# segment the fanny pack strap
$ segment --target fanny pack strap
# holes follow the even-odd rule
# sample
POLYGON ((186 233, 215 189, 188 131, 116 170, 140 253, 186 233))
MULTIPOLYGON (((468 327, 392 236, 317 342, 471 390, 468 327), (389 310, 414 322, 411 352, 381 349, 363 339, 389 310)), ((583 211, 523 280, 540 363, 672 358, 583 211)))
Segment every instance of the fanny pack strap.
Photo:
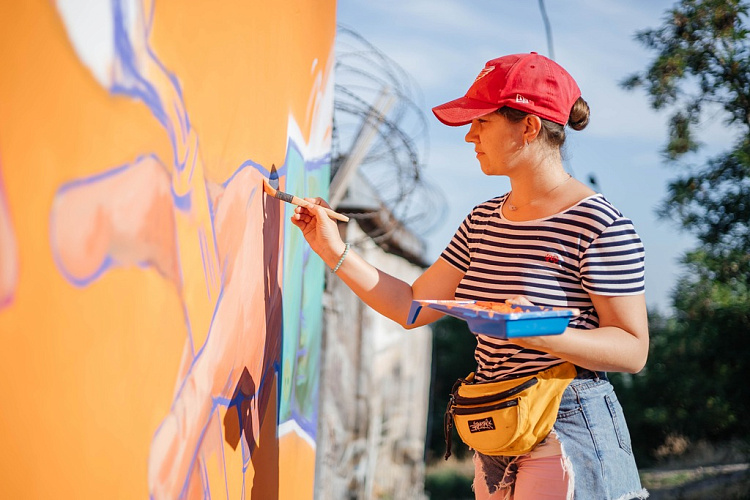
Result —
POLYGON ((469 383, 473 382, 474 376, 474 371, 465 378, 459 378, 454 384, 451 390, 449 401, 444 416, 444 437, 446 445, 446 451, 444 457, 445 461, 452 455, 452 441, 453 419, 453 407, 455 404, 455 400, 459 387, 464 383, 469 383))
POLYGON ((451 413, 452 409, 452 404, 450 401, 444 415, 444 431, 446 447, 446 451, 444 457, 445 460, 448 460, 451 455, 452 441, 453 418, 451 413))

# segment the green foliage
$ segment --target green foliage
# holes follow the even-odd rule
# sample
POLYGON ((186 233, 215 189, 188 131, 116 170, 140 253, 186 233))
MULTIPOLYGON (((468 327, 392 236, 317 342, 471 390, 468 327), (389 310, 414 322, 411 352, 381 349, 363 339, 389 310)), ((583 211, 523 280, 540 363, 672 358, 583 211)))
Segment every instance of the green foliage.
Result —
POLYGON ((700 149, 696 128, 707 115, 713 117, 718 109, 722 113, 730 133, 738 139, 733 149, 710 160, 703 166, 681 165, 685 172, 669 185, 669 195, 660 209, 661 215, 674 218, 687 230, 695 233, 703 243, 732 248, 743 246, 745 251, 750 251, 750 123, 750 42, 748 20, 749 2, 740 0, 683 0, 668 12, 661 27, 640 31, 635 38, 657 54, 645 71, 631 76, 622 83, 627 88, 645 88, 653 108, 670 110, 669 137, 665 152, 668 159, 676 161, 686 154, 700 149))
POLYGON ((655 461, 658 447, 671 435, 683 436, 694 442, 705 440, 714 442, 750 436, 750 341, 750 273, 734 273, 734 264, 723 260, 714 260, 705 252, 697 251, 689 254, 684 261, 688 274, 680 280, 674 295, 677 314, 669 319, 657 314, 650 314, 651 343, 648 364, 642 372, 632 377, 613 377, 627 415, 639 463, 647 465, 655 461))
POLYGON ((472 490, 472 484, 473 478, 470 476, 466 476, 455 470, 447 470, 428 474, 425 479, 425 491, 431 500, 474 500, 474 494, 472 490))
MULTIPOLYGON (((672 10, 668 11, 660 28, 643 30, 635 36, 639 41, 657 54, 645 72, 631 76, 623 84, 628 88, 644 86, 651 99, 652 106, 657 109, 673 106, 678 110, 673 114, 672 127, 676 138, 689 139, 685 134, 698 122, 698 116, 707 104, 718 103, 728 112, 728 123, 737 123, 747 129, 750 125, 748 91, 750 87, 750 76, 747 72, 748 64, 748 29, 747 25, 748 3, 741 0, 681 0, 672 10)), ((670 154, 679 155, 679 149, 670 154)))
POLYGON ((747 254, 750 250, 750 137, 735 150, 708 161, 704 167, 692 169, 690 173, 670 183, 668 197, 658 211, 663 216, 677 219, 683 228, 696 235, 700 241, 709 246, 721 258, 726 258, 725 253, 730 252, 747 254))
MULTIPOLYGON (((428 432, 427 441, 428 461, 442 459, 445 452, 445 444, 443 422, 444 414, 452 387, 458 378, 463 378, 476 369, 476 363, 474 359, 474 352, 476 345, 476 338, 469 330, 466 322, 451 316, 446 316, 434 324, 433 329, 432 375, 428 432)), ((455 457, 460 458, 466 456, 470 449, 462 442, 454 428, 452 440, 452 452, 455 457)))
POLYGON ((701 246, 683 257, 683 275, 673 293, 674 317, 650 316, 651 342, 649 361, 642 373, 632 377, 614 377, 631 426, 635 448, 642 462, 656 457, 658 448, 668 436, 681 435, 693 440, 747 439, 750 434, 750 293, 750 85, 750 31, 748 27, 749 2, 740 0, 682 0, 666 13, 662 27, 640 31, 636 38, 656 54, 644 72, 632 76, 622 83, 627 88, 644 88, 654 109, 666 109, 671 115, 665 157, 680 168, 680 175, 669 184, 668 195, 658 213, 675 221, 698 238, 701 246), (737 142, 727 151, 694 165, 680 164, 686 154, 700 150, 698 125, 718 111, 724 118, 728 130, 737 142))
POLYGON ((627 88, 643 87, 646 91, 654 108, 670 111, 669 137, 665 151, 668 160, 677 161, 686 154, 701 149, 695 128, 720 112, 723 116, 729 132, 737 141, 733 149, 710 160, 703 166, 680 165, 685 173, 669 184, 669 195, 659 210, 661 215, 674 218, 687 230, 693 232, 704 243, 750 251, 750 122, 750 42, 748 22, 749 2, 740 0, 683 0, 668 12, 661 27, 638 32, 636 38, 657 55, 644 72, 633 75, 622 83, 627 88))

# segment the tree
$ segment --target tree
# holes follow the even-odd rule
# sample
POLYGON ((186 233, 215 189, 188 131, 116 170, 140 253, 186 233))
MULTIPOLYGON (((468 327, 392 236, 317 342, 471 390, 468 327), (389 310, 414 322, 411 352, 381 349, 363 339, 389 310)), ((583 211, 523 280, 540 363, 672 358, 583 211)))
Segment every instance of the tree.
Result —
POLYGON ((682 0, 666 13, 662 27, 640 31, 636 38, 656 54, 644 72, 633 75, 622 84, 627 88, 644 88, 653 108, 670 112, 666 160, 678 167, 680 174, 668 185, 668 195, 659 209, 660 216, 671 218, 698 238, 701 246, 689 252, 682 259, 684 273, 671 297, 676 311, 674 319, 652 318, 652 345, 648 367, 624 390, 640 396, 636 427, 651 438, 677 432, 694 439, 717 440, 750 436, 750 387, 746 382, 750 372, 750 246, 750 40, 748 26, 748 2, 737 0, 682 0), (728 151, 702 160, 697 154, 703 145, 699 142, 700 123, 718 111, 736 141, 728 151), (686 158, 698 159, 695 164, 687 163, 686 158))
POLYGON ((661 445, 672 436, 686 437, 693 441, 721 442, 750 436, 750 385, 744 382, 750 370, 750 360, 747 335, 750 330, 750 309, 747 289, 742 292, 726 284, 699 276, 704 270, 704 261, 686 265, 697 277, 689 276, 679 281, 675 295, 677 314, 671 317, 651 313, 649 320, 652 339, 648 364, 645 370, 634 377, 616 376, 612 378, 626 413, 638 462, 642 466, 652 464, 661 445))
POLYGON ((668 159, 676 162, 688 153, 697 151, 702 147, 696 136, 696 128, 707 114, 722 109, 726 125, 735 129, 738 137, 735 147, 700 166, 683 165, 686 172, 669 184, 669 195, 661 209, 662 214, 677 219, 685 229, 694 232, 702 242, 721 252, 750 251, 750 42, 747 23, 748 2, 739 0, 683 0, 667 13, 662 27, 638 32, 637 39, 657 54, 645 72, 632 76, 623 83, 626 88, 645 87, 653 108, 659 110, 670 109, 669 138, 665 151, 668 159))

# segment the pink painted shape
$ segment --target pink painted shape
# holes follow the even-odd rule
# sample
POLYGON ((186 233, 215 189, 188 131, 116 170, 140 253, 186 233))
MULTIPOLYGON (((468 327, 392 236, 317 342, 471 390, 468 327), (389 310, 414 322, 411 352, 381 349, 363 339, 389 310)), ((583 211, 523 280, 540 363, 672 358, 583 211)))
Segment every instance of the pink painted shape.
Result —
POLYGON ((19 271, 19 259, 15 234, 13 229, 9 205, 6 196, 1 174, 0 170, 0 309, 9 306, 11 303, 17 286, 19 271))
POLYGON ((52 206, 50 239, 52 250, 61 272, 77 285, 86 285, 112 265, 127 266, 151 265, 169 280, 179 284, 179 273, 176 260, 175 227, 170 188, 170 177, 163 165, 154 156, 146 156, 133 163, 98 176, 68 184, 58 191, 52 206))
POLYGON ((206 342, 194 359, 176 396, 171 409, 153 439, 149 464, 149 481, 153 498, 177 498, 184 492, 208 425, 220 405, 227 405, 243 370, 246 366, 257 389, 251 404, 252 439, 257 443, 264 406, 271 384, 268 378, 280 349, 280 290, 278 282, 279 211, 277 202, 265 206, 260 173, 251 167, 237 173, 218 199, 215 222, 221 267, 224 271, 225 281, 206 342))

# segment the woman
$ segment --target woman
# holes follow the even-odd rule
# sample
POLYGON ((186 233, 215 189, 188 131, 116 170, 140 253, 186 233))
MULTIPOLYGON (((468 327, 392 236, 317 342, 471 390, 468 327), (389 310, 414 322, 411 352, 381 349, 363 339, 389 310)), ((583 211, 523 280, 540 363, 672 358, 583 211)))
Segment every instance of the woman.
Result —
MULTIPOLYGON (((314 250, 367 305, 404 326, 412 299, 468 299, 578 308, 581 312, 561 335, 524 337, 505 341, 477 334, 477 382, 494 381, 534 374, 568 360, 576 366, 577 375, 564 392, 554 429, 532 452, 519 457, 490 456, 475 452, 475 493, 477 499, 506 499, 575 498, 585 500, 645 498, 649 495, 641 487, 620 405, 604 371, 636 372, 645 365, 648 349, 648 331, 644 290, 643 246, 630 221, 621 215, 607 200, 570 176, 563 168, 560 149, 565 139, 565 125, 580 131, 588 124, 589 110, 574 79, 558 64, 533 52, 502 57, 489 61, 464 96, 432 109, 439 120, 450 126, 471 124, 465 140, 472 143, 484 174, 508 176, 512 191, 474 207, 440 257, 411 286, 370 266, 341 240, 335 223, 320 208, 296 208, 293 220, 314 250)), ((431 310, 422 312, 413 327, 439 319, 440 313, 431 310)))

